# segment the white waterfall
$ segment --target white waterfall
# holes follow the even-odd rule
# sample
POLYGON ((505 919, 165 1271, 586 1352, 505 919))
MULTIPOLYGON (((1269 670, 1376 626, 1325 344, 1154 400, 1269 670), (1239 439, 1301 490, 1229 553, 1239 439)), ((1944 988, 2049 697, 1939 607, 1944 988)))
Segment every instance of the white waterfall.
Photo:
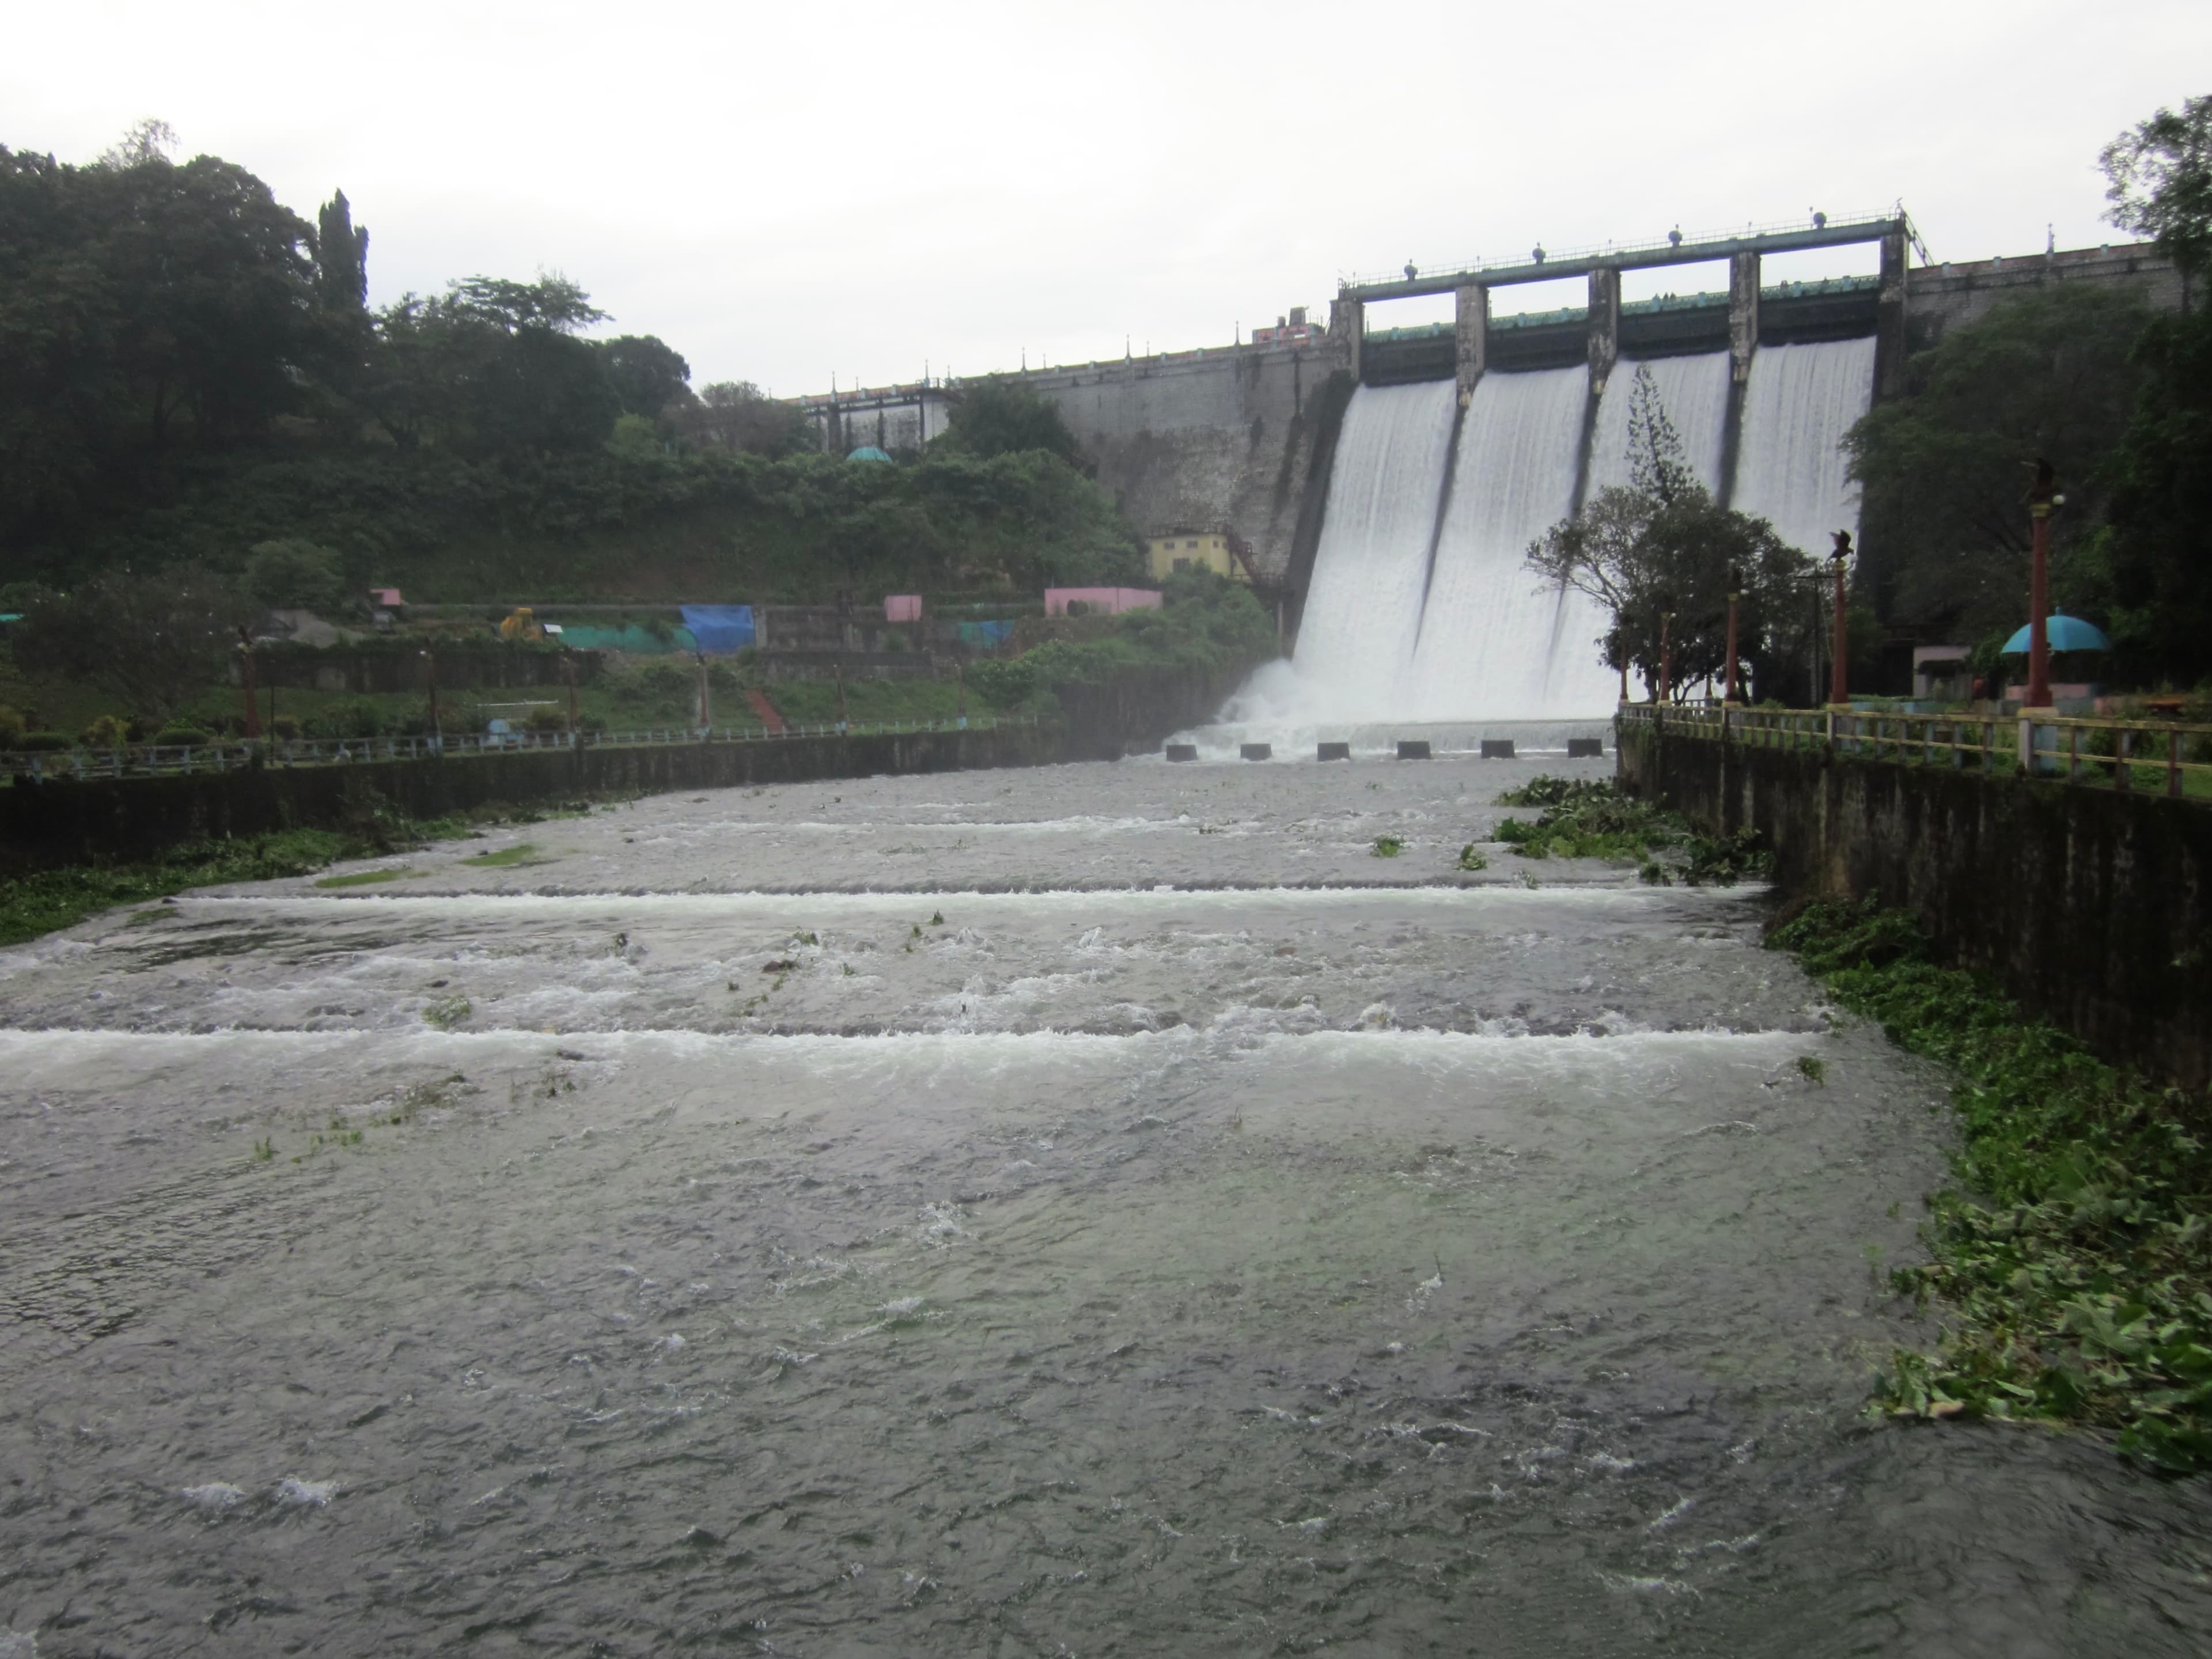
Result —
MULTIPOLYGON (((1263 667, 1200 738, 1201 752, 1234 754, 1237 738, 1271 740, 1283 754, 1309 753, 1314 738, 1346 738, 1384 750, 1396 726, 1467 726, 1445 746, 1464 746, 1480 729, 1520 721, 1528 747, 1547 746, 1571 724, 1609 715, 1619 684, 1598 657, 1607 618, 1591 600, 1548 586, 1525 568, 1527 546, 1573 507, 1587 404, 1586 370, 1488 374, 1477 385, 1454 453, 1455 383, 1443 380, 1355 391, 1337 445, 1321 537, 1293 661, 1263 667)), ((1870 403, 1875 342, 1765 346, 1756 354, 1743 400, 1733 506, 1771 520, 1784 538, 1817 556, 1826 551, 1830 530, 1857 527, 1857 492, 1847 481, 1840 440, 1870 403)), ((1692 471, 1711 489, 1719 489, 1731 382, 1727 353, 1653 360, 1649 371, 1692 471)), ((1638 365, 1625 361, 1614 368, 1596 411, 1583 497, 1630 482, 1628 425, 1638 365)))
POLYGON ((1742 410, 1736 483, 1731 504, 1739 511, 1768 519, 1784 541, 1819 558, 1828 555, 1832 531, 1850 530, 1856 539, 1859 521, 1859 490, 1846 477, 1848 460, 1840 445, 1850 427, 1867 413, 1872 395, 1875 341, 1865 339, 1761 348, 1754 356, 1742 410))
POLYGON ((1477 385, 1462 427, 1452 483, 1410 673, 1409 711, 1429 720, 1602 717, 1613 709, 1615 678, 1597 662, 1594 641, 1605 628, 1601 613, 1578 593, 1561 591, 1526 568, 1527 548, 1571 510, 1587 398, 1588 373, 1579 368, 1485 376, 1477 385))
POLYGON ((1346 411, 1336 452, 1326 514, 1296 649, 1295 666, 1312 702, 1346 720, 1382 719, 1406 712, 1405 681, 1419 631, 1427 568, 1454 425, 1455 387, 1449 380, 1356 390, 1346 411))
POLYGON ((1722 352, 1654 360, 1643 365, 1622 361, 1612 372, 1601 402, 1584 500, 1593 500, 1602 489, 1630 484, 1629 426, 1634 386, 1640 368, 1648 368, 1661 404, 1680 441, 1685 460, 1696 477, 1710 490, 1718 491, 1723 459, 1730 380, 1729 355, 1722 352))

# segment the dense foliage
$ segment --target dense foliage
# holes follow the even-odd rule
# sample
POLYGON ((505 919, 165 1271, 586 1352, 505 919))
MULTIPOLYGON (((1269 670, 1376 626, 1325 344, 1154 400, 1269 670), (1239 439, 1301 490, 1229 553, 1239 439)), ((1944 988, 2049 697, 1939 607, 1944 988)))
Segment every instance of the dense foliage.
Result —
MULTIPOLYGON (((2053 521, 2051 580, 2055 606, 2102 624, 2115 646, 2100 676, 2114 684, 2203 684, 2212 672, 2212 321, 2203 309, 2154 318, 2133 295, 2056 283, 2000 304, 1911 361, 1908 395, 1870 411, 1848 438, 1854 476, 1863 483, 1867 544, 1878 562, 1863 574, 1858 597, 1878 611, 1891 632, 1974 647, 1978 669, 1994 667, 2001 642, 2026 618, 2030 521, 2024 497, 2034 460, 2050 460, 2068 500, 2053 521)), ((2122 133, 2101 154, 2115 224, 2151 238, 2197 293, 2212 273, 2212 98, 2193 98, 2122 133)))
POLYGON ((652 335, 586 337, 608 319, 580 285, 556 273, 526 283, 477 275, 375 310, 367 305, 368 237, 341 191, 308 224, 240 167, 208 156, 174 163, 156 123, 88 167, 0 149, 0 550, 10 574, 65 591, 103 570, 194 565, 304 604, 328 604, 329 586, 295 562, 280 581, 264 548, 309 544, 333 554, 341 587, 395 584, 414 599, 542 600, 602 597, 829 600, 842 589, 905 591, 945 582, 1029 589, 1042 580, 1117 580, 1140 568, 1139 543, 1111 499, 1085 477, 1058 413, 1017 386, 983 386, 963 402, 945 437, 913 466, 866 466, 811 453, 804 417, 742 381, 691 390, 684 357, 652 335))
POLYGON ((2053 520, 2054 593, 2063 608, 2086 603, 2091 553, 2107 496, 2100 473, 2126 427, 2142 376, 2130 354, 2149 317, 2136 295, 2059 283, 1998 306, 1910 361, 1908 395, 1873 409, 1847 438, 1852 476, 1862 482, 1865 543, 1882 561, 1876 603, 1887 619, 1939 639, 1968 644, 2011 633, 2024 617, 2031 532, 2024 496, 2033 457, 2049 458, 2063 482, 2068 505, 2053 520))
POLYGON ((1906 1416, 2038 1419, 2114 1428, 2123 1449, 2164 1468, 2212 1466, 2212 1162, 2201 1103, 2117 1073, 1968 973, 1936 965, 1911 917, 1871 902, 1814 905, 1771 934, 1849 1008, 1879 1022, 1893 1041, 1946 1064, 1958 1077, 1952 1096, 1964 1142, 1955 1161, 1960 1184, 1936 1196, 1926 1236, 1934 1260, 1893 1273, 1898 1291, 1940 1304, 1951 1322, 1933 1353, 1899 1353, 1877 1392, 1887 1407, 1906 1416))
POLYGON ((1529 568, 1595 599, 1612 620, 1600 647, 1607 666, 1633 668, 1656 696, 1663 663, 1671 661, 1671 693, 1679 702, 1700 679, 1726 678, 1728 595, 1738 592, 1738 661, 1765 659, 1776 667, 1804 626, 1804 597, 1813 568, 1805 551, 1788 546, 1765 520, 1721 507, 1691 471, 1648 368, 1639 366, 1632 388, 1630 422, 1631 484, 1605 489, 1578 514, 1553 526, 1528 550, 1529 568))

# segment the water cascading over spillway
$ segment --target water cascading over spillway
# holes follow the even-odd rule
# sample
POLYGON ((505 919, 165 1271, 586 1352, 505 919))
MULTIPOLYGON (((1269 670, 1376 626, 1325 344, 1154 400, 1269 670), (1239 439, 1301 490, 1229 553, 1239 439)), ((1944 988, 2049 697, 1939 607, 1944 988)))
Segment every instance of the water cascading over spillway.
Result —
POLYGON ((1604 629, 1597 609, 1583 596, 1545 582, 1525 567, 1527 547, 1571 510, 1587 396, 1588 374, 1580 368, 1484 377, 1477 385, 1461 429, 1450 496, 1444 512, 1410 675, 1409 712, 1427 719, 1535 719, 1603 714, 1613 702, 1613 679, 1596 660, 1592 642, 1604 629))
MULTIPOLYGON (((1526 567, 1528 546, 1582 501, 1632 482, 1630 424, 1638 374, 1646 370, 1693 476, 1720 494, 1732 378, 1726 352, 1618 363, 1600 400, 1583 456, 1589 382, 1584 368, 1485 374, 1462 414, 1450 380, 1357 390, 1347 410, 1330 477, 1327 511, 1293 661, 1261 670, 1223 718, 1296 743, 1359 723, 1594 720, 1611 713, 1618 682, 1598 657, 1607 619, 1595 601, 1548 584, 1526 567)), ((1744 389, 1731 506, 1771 520, 1786 542, 1820 556, 1834 529, 1857 530, 1857 494, 1847 479, 1842 438, 1871 402, 1875 342, 1862 340, 1761 347, 1744 389)))
POLYGON ((1827 555, 1833 530, 1858 531, 1859 490, 1849 479, 1842 441, 1850 426, 1867 413, 1871 400, 1875 343, 1871 338, 1764 348, 1754 356, 1745 397, 1734 507, 1770 520, 1783 540, 1817 557, 1827 555))
POLYGON ((1419 629, 1429 560, 1454 428, 1455 388, 1451 381, 1357 390, 1346 411, 1332 474, 1328 509, 1295 654, 1297 672, 1335 719, 1382 719, 1407 712, 1408 672, 1419 629))
POLYGON ((1719 492, 1730 380, 1730 363, 1727 353, 1711 353, 1636 363, 1622 362, 1612 373, 1600 404, 1584 500, 1593 500, 1603 489, 1628 486, 1632 481, 1630 423, 1638 373, 1648 371, 1656 394, 1681 445, 1684 461, 1707 490, 1719 492))

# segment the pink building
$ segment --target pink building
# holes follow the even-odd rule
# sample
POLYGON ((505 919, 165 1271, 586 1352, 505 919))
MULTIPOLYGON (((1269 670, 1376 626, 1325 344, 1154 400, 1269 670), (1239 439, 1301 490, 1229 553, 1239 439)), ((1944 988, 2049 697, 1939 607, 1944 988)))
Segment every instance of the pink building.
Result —
POLYGON ((919 595, 887 596, 884 599, 884 617, 887 623, 908 623, 920 622, 922 612, 922 600, 919 595))
POLYGON ((1084 608, 1074 614, 1116 614, 1131 610, 1159 608, 1163 600, 1159 591, 1115 587, 1074 587, 1045 589, 1044 602, 1046 616, 1067 616, 1071 602, 1079 602, 1084 608))

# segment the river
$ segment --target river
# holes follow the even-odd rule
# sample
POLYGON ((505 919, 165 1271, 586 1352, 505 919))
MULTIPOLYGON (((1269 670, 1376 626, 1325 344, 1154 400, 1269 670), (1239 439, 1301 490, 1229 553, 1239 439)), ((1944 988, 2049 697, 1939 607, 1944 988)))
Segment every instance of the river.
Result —
POLYGON ((1617 867, 1492 855, 1480 873, 1455 867, 1509 783, 1605 762, 1097 764, 663 796, 347 867, 398 878, 331 889, 307 878, 194 892, 0 954, 0 1656, 430 1653, 900 1655, 2185 1655, 2212 1646, 2212 1512, 2203 1486, 2138 1474, 2094 1438, 1992 1425, 1895 1425, 1865 1415, 1870 1376, 1933 1328, 1885 1289, 1948 1165, 1942 1078, 1839 1012, 1759 938, 1759 893, 1644 887, 1617 867))

